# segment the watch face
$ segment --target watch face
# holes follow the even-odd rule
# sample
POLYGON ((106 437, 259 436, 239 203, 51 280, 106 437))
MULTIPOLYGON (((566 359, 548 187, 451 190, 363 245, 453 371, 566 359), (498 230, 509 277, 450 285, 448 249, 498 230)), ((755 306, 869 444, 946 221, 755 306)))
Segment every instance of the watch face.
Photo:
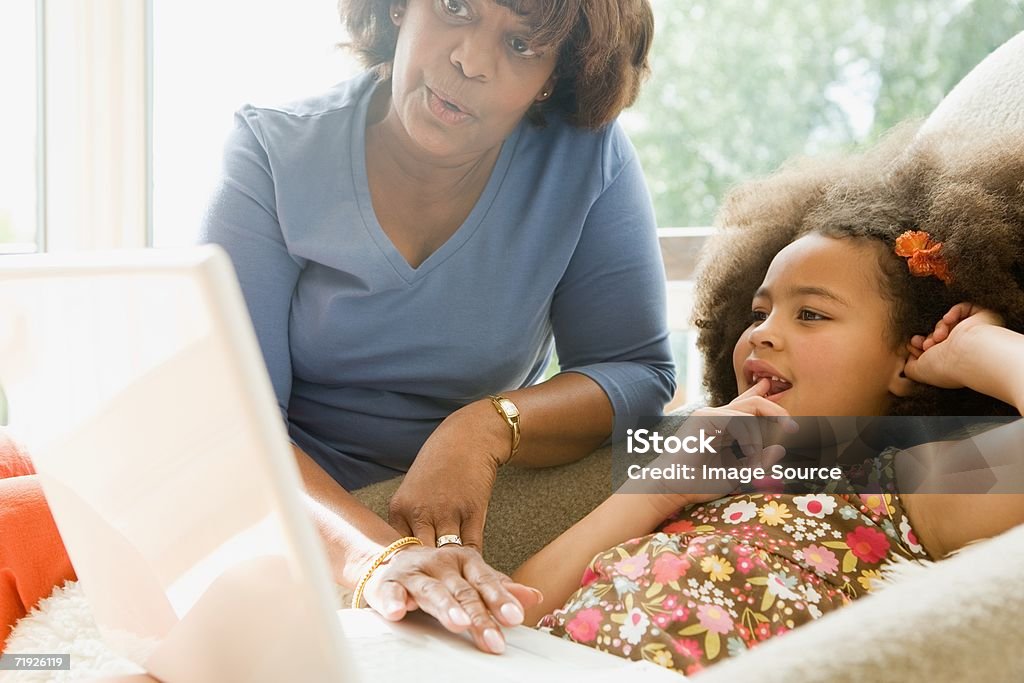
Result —
POLYGON ((516 417, 519 415, 519 411, 513 402, 507 399, 502 399, 498 401, 506 414, 510 417, 516 417))

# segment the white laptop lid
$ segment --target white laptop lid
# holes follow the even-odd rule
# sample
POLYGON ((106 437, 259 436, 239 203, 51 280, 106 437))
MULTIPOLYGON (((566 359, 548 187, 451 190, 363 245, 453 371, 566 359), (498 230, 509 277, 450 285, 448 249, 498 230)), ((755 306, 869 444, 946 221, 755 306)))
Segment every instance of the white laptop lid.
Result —
POLYGON ((188 249, 3 257, 0 263, 0 381, 8 398, 10 428, 30 445, 43 488, 72 561, 108 644, 165 681, 350 680, 324 550, 301 504, 299 473, 230 261, 218 247, 188 249))

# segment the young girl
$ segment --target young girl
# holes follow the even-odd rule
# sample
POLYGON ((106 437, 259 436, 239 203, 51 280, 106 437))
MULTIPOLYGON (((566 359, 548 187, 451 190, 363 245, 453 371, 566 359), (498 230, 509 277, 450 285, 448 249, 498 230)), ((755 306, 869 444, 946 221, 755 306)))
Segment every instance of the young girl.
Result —
MULTIPOLYGON (((903 130, 864 155, 833 162, 805 162, 732 193, 720 218, 722 228, 701 265, 695 314, 711 406, 699 415, 840 416, 901 415, 1018 415, 1024 408, 1024 145, 1020 140, 954 149, 940 140, 908 140, 903 130)), ((938 559, 972 541, 989 537, 1024 521, 1024 495, 894 494, 901 459, 921 454, 888 448, 874 462, 879 494, 738 495, 616 494, 521 567, 514 579, 543 589, 546 606, 565 604, 539 622, 554 634, 624 656, 691 673, 816 618, 872 590, 884 566, 896 559, 938 559)), ((973 446, 985 452, 1019 452, 1019 422, 975 437, 973 446)), ((926 445, 930 456, 956 456, 957 441, 926 445)), ((527 612, 528 622, 541 617, 542 607, 527 612)))

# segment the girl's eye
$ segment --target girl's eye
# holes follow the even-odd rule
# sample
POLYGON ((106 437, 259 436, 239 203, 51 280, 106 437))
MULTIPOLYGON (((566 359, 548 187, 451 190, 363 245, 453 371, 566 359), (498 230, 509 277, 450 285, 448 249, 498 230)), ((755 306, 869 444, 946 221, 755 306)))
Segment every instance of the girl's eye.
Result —
POLYGON ((801 321, 821 321, 829 319, 820 314, 810 310, 803 309, 799 312, 798 316, 801 321))
POLYGON ((767 319, 767 313, 764 311, 758 311, 756 310, 751 312, 751 319, 752 323, 757 323, 762 322, 767 319))
POLYGON ((442 6, 447 13, 453 16, 464 18, 469 15, 469 10, 466 4, 460 0, 442 0, 442 6))
POLYGON ((530 46, 530 44, 525 40, 519 37, 514 37, 509 42, 510 47, 517 55, 525 57, 531 57, 537 54, 530 46))

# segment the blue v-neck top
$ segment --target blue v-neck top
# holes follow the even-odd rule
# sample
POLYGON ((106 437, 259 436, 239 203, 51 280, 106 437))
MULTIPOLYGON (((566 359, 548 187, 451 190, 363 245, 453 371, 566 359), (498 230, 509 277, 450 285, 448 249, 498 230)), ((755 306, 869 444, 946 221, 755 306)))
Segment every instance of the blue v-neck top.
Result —
POLYGON ((664 278, 650 201, 634 150, 617 123, 597 132, 577 129, 556 118, 540 129, 523 121, 505 141, 486 188, 462 226, 417 268, 412 268, 381 229, 372 206, 365 162, 366 111, 377 81, 367 72, 316 97, 281 107, 242 107, 226 145, 223 173, 204 221, 202 240, 221 244, 232 257, 279 403, 294 441, 347 489, 406 472, 427 437, 447 415, 475 399, 540 382, 554 343, 562 369, 590 376, 606 392, 617 415, 659 414, 675 386, 666 321, 664 278))

